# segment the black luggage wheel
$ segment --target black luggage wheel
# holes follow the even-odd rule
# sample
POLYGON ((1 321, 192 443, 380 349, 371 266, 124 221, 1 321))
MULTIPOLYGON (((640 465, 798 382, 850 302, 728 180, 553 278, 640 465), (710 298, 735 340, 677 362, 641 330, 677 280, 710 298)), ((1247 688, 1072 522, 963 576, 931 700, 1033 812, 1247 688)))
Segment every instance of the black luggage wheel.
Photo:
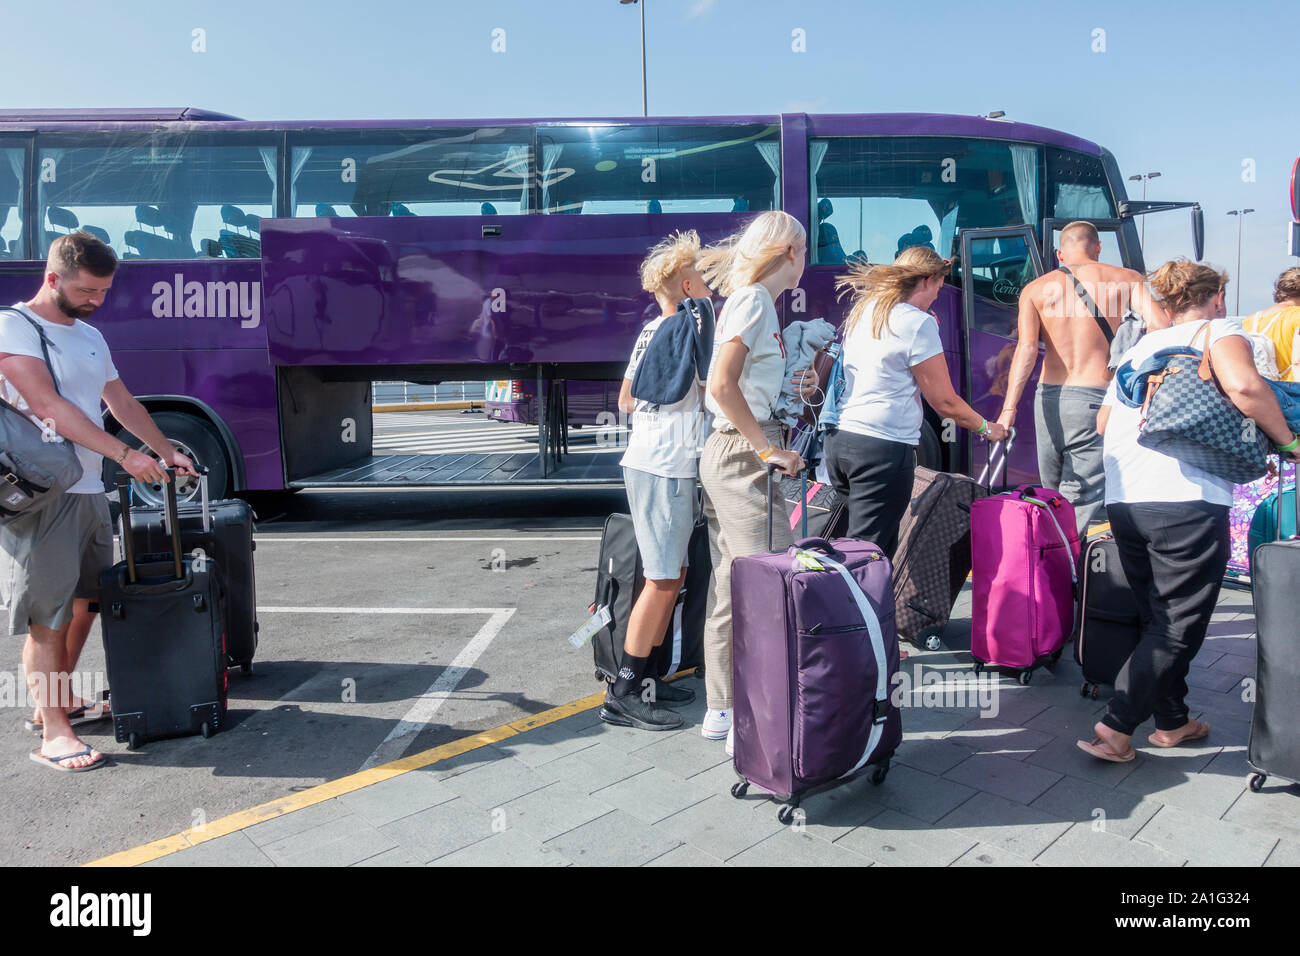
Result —
POLYGON ((881 785, 885 780, 890 768, 890 760, 886 759, 876 766, 873 771, 870 778, 873 785, 881 785))
POLYGON ((244 676, 251 677, 254 671, 252 659, 239 662, 239 666, 244 676))
POLYGON ((204 721, 201 725, 200 730, 201 736, 206 739, 211 737, 212 733, 211 723, 204 721))
POLYGON ((1019 672, 1016 679, 1021 686, 1026 686, 1030 683, 1032 672, 1030 669, 1026 669, 1019 672))
POLYGON ((975 659, 973 669, 975 674, 978 675, 982 673, 984 668, 984 662, 975 659))
POLYGON ((777 818, 780 823, 789 826, 793 821, 795 812, 798 807, 797 799, 795 802, 782 804, 777 813, 777 818))
POLYGON ((141 742, 137 733, 135 732, 130 732, 128 739, 128 750, 133 751, 137 750, 141 742))
POLYGON ((926 629, 919 634, 917 643, 926 650, 933 651, 939 651, 942 647, 942 642, 941 638, 942 628, 935 628, 933 629, 926 629))
POLYGON ((741 799, 746 796, 748 788, 748 781, 737 781, 732 786, 730 790, 731 795, 737 799, 741 799))
POLYGON ((1249 785, 1249 789, 1253 792, 1257 793, 1261 791, 1267 778, 1267 774, 1261 773, 1257 773, 1250 778, 1249 785))

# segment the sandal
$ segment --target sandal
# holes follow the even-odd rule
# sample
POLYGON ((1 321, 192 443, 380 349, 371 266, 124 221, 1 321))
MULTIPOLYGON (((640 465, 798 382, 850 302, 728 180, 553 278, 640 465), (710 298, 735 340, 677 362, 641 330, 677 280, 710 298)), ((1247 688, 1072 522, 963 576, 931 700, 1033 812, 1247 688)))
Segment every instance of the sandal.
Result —
POLYGON ((1131 746, 1124 752, 1117 752, 1105 741, 1100 737, 1095 737, 1091 743, 1077 740, 1077 747, 1094 757, 1111 762, 1122 763, 1134 760, 1137 752, 1131 746))
MULTIPOLYGON (((68 711, 69 724, 73 727, 112 719, 111 704, 106 698, 93 705, 83 705, 68 711)), ((39 735, 43 735, 43 721, 30 719, 25 720, 24 726, 27 731, 39 735)))
POLYGON ((79 767, 70 767, 62 765, 62 761, 84 756, 88 756, 93 749, 87 744, 82 750, 72 753, 56 756, 48 756, 43 754, 38 750, 32 752, 28 755, 35 762, 63 773, 78 773, 97 769, 107 763, 107 756, 101 753, 100 758, 88 765, 79 767))
POLYGON ((1194 725, 1195 729, 1180 736, 1170 742, 1162 742, 1157 739, 1157 734, 1175 734, 1185 729, 1187 725, 1177 731, 1155 731, 1147 738, 1153 746, 1164 748, 1174 747, 1187 742, 1203 739, 1209 735, 1211 729, 1209 724, 1203 721, 1190 720, 1187 724, 1194 725))

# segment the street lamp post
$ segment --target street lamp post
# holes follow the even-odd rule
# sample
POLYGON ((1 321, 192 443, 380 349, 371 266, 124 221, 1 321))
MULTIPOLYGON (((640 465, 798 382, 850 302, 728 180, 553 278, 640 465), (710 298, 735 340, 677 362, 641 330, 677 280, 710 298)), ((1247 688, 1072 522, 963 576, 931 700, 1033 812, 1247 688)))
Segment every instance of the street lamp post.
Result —
MULTIPOLYGON (((1149 179, 1157 178, 1162 175, 1159 171, 1142 174, 1136 174, 1128 177, 1129 181, 1142 181, 1142 200, 1146 201, 1146 186, 1149 179)), ((1140 243, 1145 257, 1145 242, 1144 238, 1145 216, 1143 216, 1140 225, 1140 243)))
POLYGON ((1237 282, 1235 314, 1240 315, 1241 266, 1242 223, 1246 215, 1255 211, 1252 207, 1238 210, 1231 210, 1226 213, 1232 216, 1237 216, 1238 227, 1237 246, 1237 262, 1235 278, 1237 282))
MULTIPOLYGON (((648 116, 646 77, 646 56, 645 33, 645 7, 644 0, 640 0, 641 60, 642 70, 642 94, 643 116, 648 116)), ((637 4, 639 0, 620 0, 621 5, 637 4)))

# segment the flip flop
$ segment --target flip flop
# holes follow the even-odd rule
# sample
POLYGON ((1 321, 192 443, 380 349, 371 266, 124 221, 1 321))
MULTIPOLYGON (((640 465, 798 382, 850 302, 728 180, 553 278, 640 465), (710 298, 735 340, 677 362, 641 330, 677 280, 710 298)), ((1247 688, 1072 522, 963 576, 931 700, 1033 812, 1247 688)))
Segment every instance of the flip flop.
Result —
POLYGON ((1095 737, 1091 743, 1077 740, 1077 747, 1094 757, 1111 762, 1122 763, 1134 760, 1137 752, 1131 747, 1123 753, 1116 752, 1101 737, 1095 737))
POLYGON ((1208 736, 1211 729, 1209 724, 1203 721, 1194 721, 1197 730, 1186 734, 1169 743, 1162 743, 1157 740, 1154 732, 1147 738, 1153 746, 1164 748, 1171 748, 1190 741, 1200 740, 1208 736))
MULTIPOLYGON (((70 726, 75 727, 107 720, 112 718, 110 702, 106 699, 102 699, 92 707, 88 704, 69 710, 68 715, 70 726)), ((39 735, 43 735, 43 722, 30 719, 25 720, 24 726, 27 731, 39 735)))
POLYGON ((82 750, 72 753, 56 756, 44 756, 39 750, 29 753, 30 759, 37 763, 63 773, 78 773, 97 769, 105 764, 107 760, 106 755, 101 754, 100 758, 91 764, 80 767, 66 767, 61 764, 62 761, 81 756, 88 756, 92 749, 88 744, 82 750))

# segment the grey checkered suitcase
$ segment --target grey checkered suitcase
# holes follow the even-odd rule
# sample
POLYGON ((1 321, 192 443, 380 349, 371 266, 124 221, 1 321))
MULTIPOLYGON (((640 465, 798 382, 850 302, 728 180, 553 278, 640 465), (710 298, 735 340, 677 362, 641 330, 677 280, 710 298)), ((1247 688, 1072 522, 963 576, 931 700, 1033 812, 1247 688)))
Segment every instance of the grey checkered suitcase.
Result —
MULTIPOLYGON (((963 475, 935 471, 919 466, 915 468, 912 498, 899 529, 899 542, 894 555, 894 588, 896 627, 899 636, 920 647, 937 651, 956 598, 971 571, 970 510, 973 501, 990 493, 985 481, 991 481, 996 469, 991 447, 982 479, 977 481, 963 475)), ((1004 470, 1010 447, 1003 445, 1001 459, 1004 470)))

